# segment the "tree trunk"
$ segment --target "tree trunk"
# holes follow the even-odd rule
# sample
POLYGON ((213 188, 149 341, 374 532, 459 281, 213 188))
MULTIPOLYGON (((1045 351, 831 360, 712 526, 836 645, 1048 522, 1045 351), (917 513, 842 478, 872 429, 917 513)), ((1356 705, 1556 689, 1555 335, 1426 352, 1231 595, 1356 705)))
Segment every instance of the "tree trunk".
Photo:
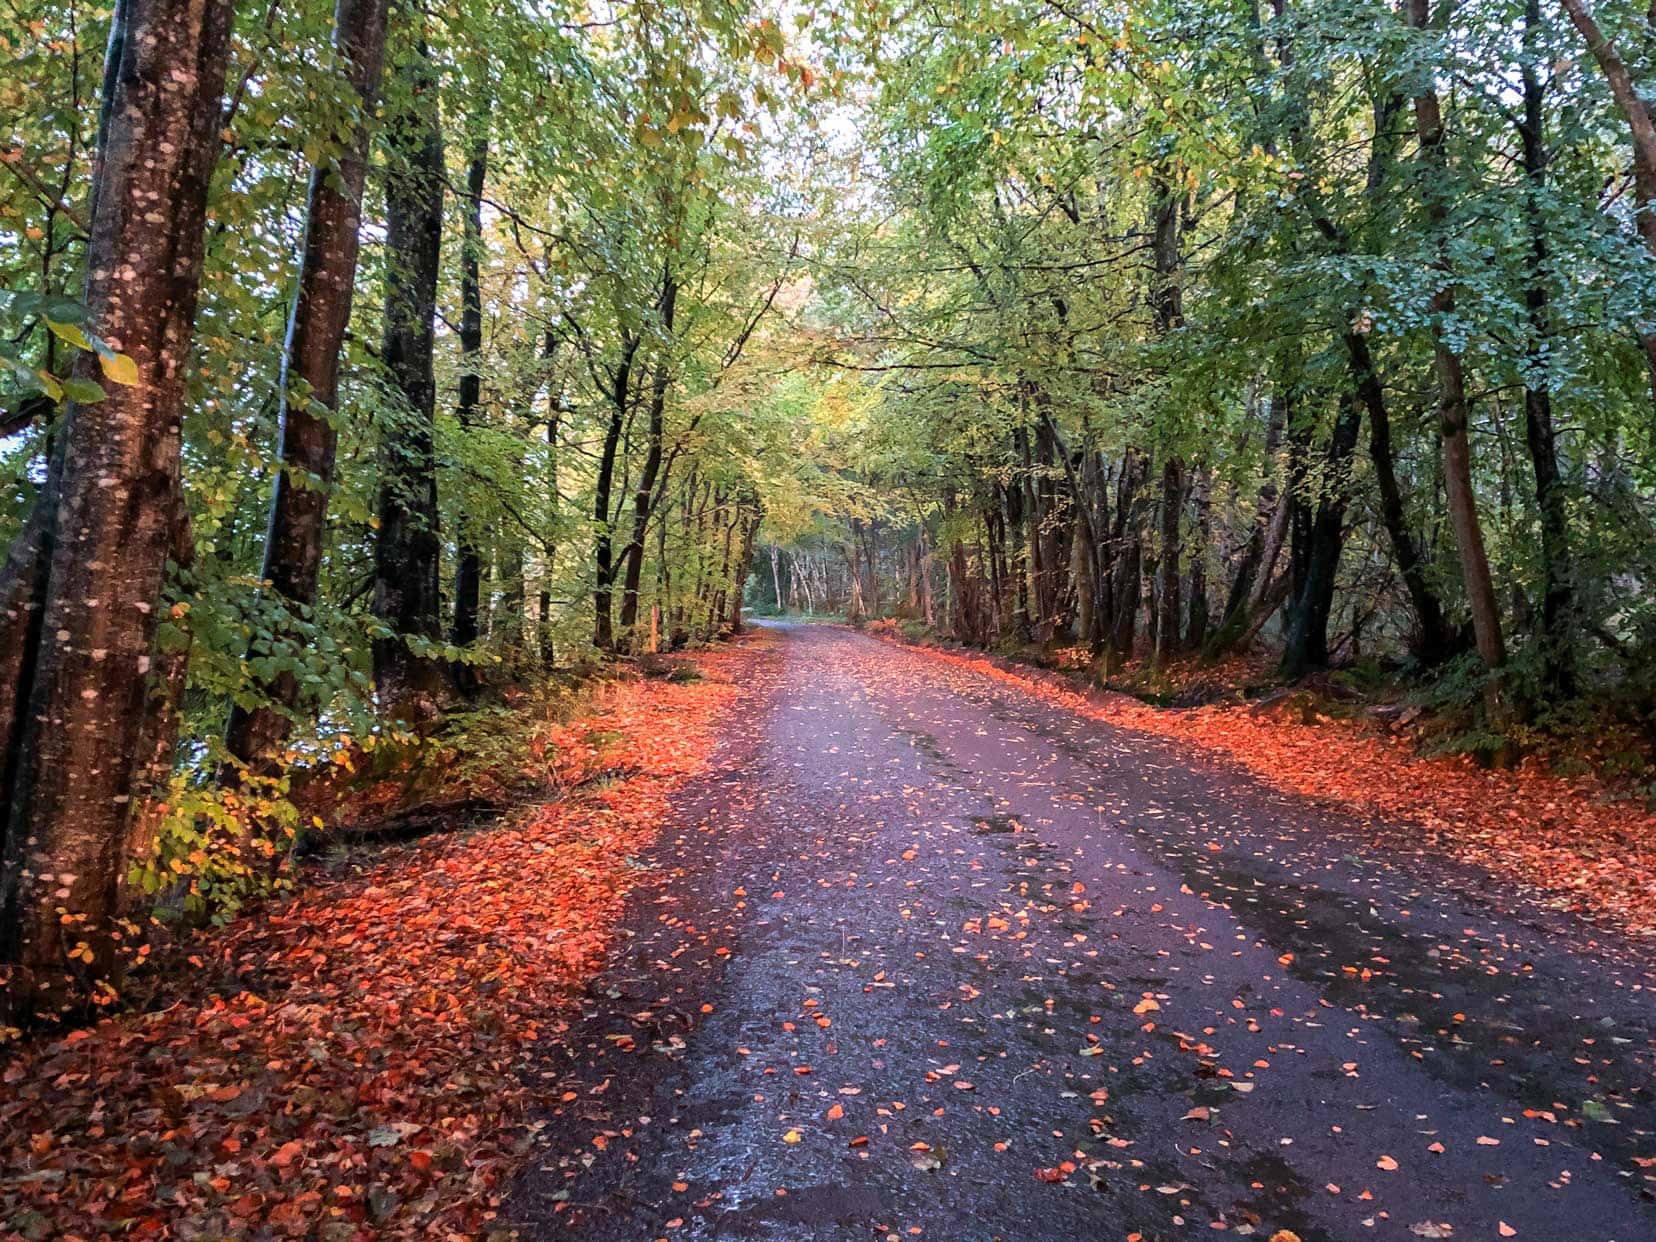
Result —
POLYGON ((0 645, 0 860, 4 857, 12 795, 21 758, 21 740, 27 716, 28 692, 33 685, 36 662, 40 654, 40 630, 52 556, 52 542, 61 478, 61 453, 50 452, 47 481, 11 547, 0 575, 0 614, 5 642, 0 645))
POLYGON ((1196 467, 1192 488, 1195 517, 1195 547, 1189 562, 1188 622, 1184 645, 1190 649, 1199 649, 1206 640, 1210 620, 1206 578, 1206 555, 1211 533, 1211 472, 1203 463, 1196 467))
MULTIPOLYGON (((91 982, 119 972, 121 933, 114 924, 125 852, 145 774, 143 748, 161 589, 181 520, 180 438, 191 337, 200 284, 207 197, 217 154, 233 7, 221 0, 119 0, 112 20, 90 219, 84 300, 92 327, 138 366, 136 385, 111 384, 102 403, 68 406, 61 429, 61 468, 42 498, 46 523, 29 531, 47 558, 39 596, 39 622, 19 669, 33 671, 20 705, 0 822, 5 825, 0 874, 0 1017, 14 1023, 71 1009, 87 997, 91 982)), ((98 359, 87 352, 75 364, 79 379, 97 380, 98 359)), ((16 567, 31 577, 41 570, 26 548, 16 567)), ((0 600, 18 594, 0 582, 0 600)))
POLYGON ((610 651, 614 645, 612 598, 614 574, 612 515, 610 509, 617 455, 627 419, 633 362, 640 343, 639 335, 623 334, 621 357, 612 379, 610 418, 602 447, 593 503, 595 576, 593 592, 594 616, 593 644, 599 651, 610 651))
POLYGON ((855 624, 866 618, 866 607, 863 592, 863 580, 859 565, 861 545, 859 534, 860 520, 852 518, 852 542, 845 552, 848 571, 848 599, 847 620, 855 624))
POLYGON ((1044 573, 1040 540, 1040 511, 1033 478, 1033 463, 1026 429, 1020 425, 1013 430, 1013 444, 1018 456, 1018 470, 1016 478, 1008 490, 1017 494, 1018 529, 1020 536, 1020 582, 1022 586, 1021 605, 1025 618, 1023 626, 1027 633, 1023 641, 1032 641, 1037 635, 1037 630, 1046 620, 1043 595, 1044 573))
POLYGON ((1147 455, 1128 449, 1124 455, 1117 492, 1111 591, 1114 613, 1111 623, 1111 643, 1112 667, 1118 668, 1132 659, 1141 598, 1143 494, 1148 481, 1151 463, 1147 455))
MULTIPOLYGON (((541 587, 539 594, 539 652, 542 666, 550 669, 555 663, 556 652, 552 624, 552 585, 556 567, 557 545, 560 514, 558 442, 563 400, 556 376, 549 364, 549 407, 546 425, 547 464, 545 526, 541 587)), ((543 347, 543 356, 550 365, 557 353, 557 336, 548 330, 543 347)))
POLYGON ((1449 654, 1453 645, 1441 603, 1426 580, 1424 559, 1409 530, 1401 491, 1396 476, 1388 407, 1365 337, 1356 332, 1347 332, 1345 340, 1356 394, 1369 415, 1369 449, 1379 494, 1382 522, 1387 532, 1398 569, 1412 603, 1418 629, 1415 645, 1416 656, 1425 664, 1437 663, 1449 654))
POLYGON ((762 520, 762 513, 756 497, 750 497, 746 503, 751 506, 751 512, 741 517, 742 534, 735 575, 732 580, 728 627, 731 634, 743 633, 743 606, 746 582, 750 574, 753 554, 757 533, 762 520))
POLYGON ((631 539, 624 553, 624 576, 620 628, 636 650, 638 638, 636 632, 643 561, 652 503, 663 454, 664 413, 670 378, 668 353, 672 339, 677 292, 677 283, 670 269, 664 271, 662 291, 658 304, 658 315, 663 338, 661 345, 664 355, 656 360, 652 381, 646 458, 635 488, 631 539))
MULTIPOLYGON (((265 544, 262 577, 288 610, 307 608, 316 600, 338 436, 332 421, 337 409, 339 364, 353 299, 368 145, 367 127, 359 119, 336 165, 313 168, 307 195, 306 223, 298 280, 279 375, 278 435, 281 466, 276 474, 265 544)), ((386 39, 388 0, 338 0, 334 18, 333 46, 346 66, 346 79, 358 98, 359 118, 371 117, 379 94, 386 39)), ((234 704, 226 726, 225 747, 231 758, 245 765, 271 754, 288 736, 291 712, 300 706, 301 688, 292 673, 282 673, 257 689, 272 705, 249 708, 234 704)))
POLYGON ((1003 579, 1009 579, 1013 590, 1012 628, 1018 642, 1028 645, 1033 639, 1029 584, 1030 574, 1030 547, 1026 532, 1028 517, 1022 483, 1016 480, 1000 488, 1004 516, 1001 532, 1002 553, 1004 558, 1003 579))
POLYGON ((1159 510, 1160 524, 1160 547, 1157 565, 1157 578, 1155 662, 1160 667, 1179 647, 1182 622, 1181 585, 1179 552, 1181 520, 1185 483, 1183 462, 1170 454, 1163 462, 1159 510))
POLYGON ((1286 497, 1279 493, 1274 477, 1281 437, 1286 423, 1286 403, 1281 394, 1273 392, 1266 400, 1266 425, 1264 451, 1266 476, 1259 489, 1254 522, 1233 574, 1218 625, 1204 645, 1204 655, 1212 660, 1232 649, 1239 639, 1247 618, 1249 602, 1260 574, 1270 575, 1270 567, 1261 568, 1268 535, 1286 504, 1286 497))
POLYGON ((709 605, 706 616, 705 631, 708 638, 716 636, 725 622, 727 593, 731 581, 732 565, 732 542, 739 520, 739 512, 733 512, 723 530, 721 562, 718 573, 709 584, 709 605))
POLYGON ((1317 507, 1297 535, 1295 589, 1281 664, 1283 675, 1296 678, 1309 670, 1326 666, 1329 659, 1328 628, 1344 536, 1344 518, 1350 487, 1350 461, 1360 429, 1360 415, 1354 398, 1348 395, 1341 399, 1340 411, 1325 453, 1317 507))
MULTIPOLYGON (((481 211, 487 173, 487 139, 476 139, 468 167, 461 272, 461 320, 460 325, 461 371, 456 415, 462 434, 474 426, 481 400, 482 312, 480 274, 482 246, 481 211)), ((454 647, 468 647, 478 640, 483 561, 474 525, 461 515, 457 523, 458 550, 450 641, 454 647)), ((481 690, 482 680, 474 664, 458 660, 451 670, 458 692, 469 697, 481 690)))
MULTIPOLYGON (((148 706, 138 753, 140 768, 136 808, 120 869, 123 877, 132 864, 150 862, 159 828, 168 811, 162 796, 173 771, 177 742, 183 722, 182 704, 187 685, 190 645, 188 636, 171 651, 158 646, 148 706)), ((194 564, 194 541, 188 517, 181 505, 176 516, 171 557, 175 566, 186 571, 194 564)), ((121 894, 120 908, 132 914, 143 896, 128 889, 121 894)), ((277 854, 271 861, 278 863, 283 855, 277 854)))
POLYGON ((403 71, 410 96, 408 111, 389 122, 393 165, 387 172, 386 277, 383 355, 386 370, 404 405, 380 437, 379 534, 375 545, 373 614, 391 633, 374 641, 374 677, 384 706, 395 716, 429 716, 444 681, 442 662, 417 652, 412 643, 440 641, 440 552, 435 470, 433 344, 442 223, 444 161, 439 123, 436 76, 423 40, 403 71))
MULTIPOLYGON (((1541 536, 1543 593, 1540 633, 1542 680, 1551 698, 1570 697, 1576 690, 1571 627, 1573 595, 1566 498, 1559 471, 1550 387, 1550 368, 1552 325, 1546 276, 1550 258, 1547 245, 1545 191, 1549 155, 1545 148, 1544 119, 1545 89, 1530 58, 1523 61, 1523 117, 1520 134, 1526 178, 1531 270, 1524 296, 1530 339, 1524 398, 1526 439, 1533 470, 1541 536)), ((1525 0, 1525 41, 1528 46, 1541 31, 1540 0, 1525 0)))
MULTIPOLYGON (((1459 551, 1463 581, 1470 602, 1476 646, 1487 667, 1494 671, 1506 662, 1498 608, 1477 511, 1470 466, 1469 413, 1461 359, 1448 342, 1440 322, 1434 327, 1434 353, 1439 386, 1438 422, 1442 443, 1447 501, 1459 551)), ((1427 182, 1426 198, 1427 216, 1436 231, 1439 254, 1434 267, 1443 285, 1432 299, 1431 309, 1437 317, 1451 316, 1454 309, 1454 284, 1445 255, 1448 206, 1442 192, 1447 175, 1443 148, 1444 130, 1438 96, 1429 83, 1415 98, 1416 131, 1427 182)), ((1430 24, 1430 0, 1409 0, 1410 23, 1423 32, 1430 24)))

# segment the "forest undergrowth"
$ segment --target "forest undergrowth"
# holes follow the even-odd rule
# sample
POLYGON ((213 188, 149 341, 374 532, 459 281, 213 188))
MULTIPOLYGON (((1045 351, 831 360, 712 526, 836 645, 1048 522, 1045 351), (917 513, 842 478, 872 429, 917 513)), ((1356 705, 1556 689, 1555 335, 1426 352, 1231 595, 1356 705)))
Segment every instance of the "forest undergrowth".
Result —
MULTIPOLYGON (((530 1135, 519 1068, 563 1028, 570 999, 598 966, 624 898, 643 873, 634 861, 661 826, 672 790, 707 762, 718 717, 740 698, 738 667, 758 638, 592 684, 566 720, 524 727, 546 708, 531 698, 503 711, 492 752, 484 742, 446 755, 454 786, 445 790, 428 765, 419 783, 439 803, 544 791, 473 831, 462 817, 409 843, 373 844, 341 831, 296 877, 296 890, 229 924, 188 935, 164 949, 134 983, 146 1005, 23 1044, 1 1074, 0 1130, 5 1136, 0 1217, 18 1237, 492 1237, 504 1183, 530 1135)), ((412 806, 406 773, 367 771, 344 788, 333 787, 333 821, 364 830, 412 806)), ((307 794, 308 810, 321 805, 321 782, 307 794)))

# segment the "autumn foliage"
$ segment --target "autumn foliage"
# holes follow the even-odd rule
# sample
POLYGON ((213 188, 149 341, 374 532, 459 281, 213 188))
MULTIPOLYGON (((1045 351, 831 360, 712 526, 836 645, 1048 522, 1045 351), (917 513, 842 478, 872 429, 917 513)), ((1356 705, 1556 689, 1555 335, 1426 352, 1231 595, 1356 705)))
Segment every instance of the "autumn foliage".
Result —
POLYGON ((286 904, 182 947, 173 980, 150 1011, 117 1017, 21 1051, 1 1075, 0 1221, 24 1238, 285 1236, 326 1238, 486 1236, 494 1230, 501 1187, 525 1133, 520 1125, 529 1090, 516 1075, 541 1040, 557 1035, 568 997, 601 961, 613 921, 638 872, 629 861, 654 837, 673 789, 705 762, 717 713, 738 695, 717 656, 706 656, 696 681, 612 682, 594 696, 594 711, 540 739, 548 760, 588 771, 601 750, 605 767, 631 775, 470 835, 434 835, 344 876, 312 883, 286 904))

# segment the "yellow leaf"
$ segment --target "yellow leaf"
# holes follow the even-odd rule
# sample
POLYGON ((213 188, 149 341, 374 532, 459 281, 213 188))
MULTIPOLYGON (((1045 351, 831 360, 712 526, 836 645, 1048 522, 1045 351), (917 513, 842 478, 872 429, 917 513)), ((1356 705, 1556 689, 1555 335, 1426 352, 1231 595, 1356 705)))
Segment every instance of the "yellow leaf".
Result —
POLYGON ((59 322, 48 317, 45 321, 48 328, 53 334, 75 347, 82 350, 91 351, 94 347, 91 341, 79 327, 73 324, 59 322))
POLYGON ((136 363, 130 356, 122 353, 105 356, 100 354, 100 364, 106 378, 115 383, 128 386, 137 386, 140 382, 140 374, 136 363))

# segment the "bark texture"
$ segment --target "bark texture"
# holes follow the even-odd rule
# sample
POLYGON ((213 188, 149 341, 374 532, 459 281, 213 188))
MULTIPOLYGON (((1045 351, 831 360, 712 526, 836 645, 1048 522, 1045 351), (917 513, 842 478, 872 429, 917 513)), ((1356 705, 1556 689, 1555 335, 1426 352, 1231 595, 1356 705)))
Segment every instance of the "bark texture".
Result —
MULTIPOLYGON (((482 245, 481 209, 487 174, 487 141, 480 139, 475 144, 468 167, 464 228, 464 251, 461 258, 461 301, 460 344, 463 357, 456 414, 462 432, 475 425, 481 400, 482 311, 480 267, 482 245)), ((463 518, 459 524, 453 612, 450 637, 453 646, 464 647, 474 643, 480 635, 480 613, 483 560, 474 529, 463 518)), ((457 689, 465 695, 475 694, 482 686, 475 664, 456 663, 453 673, 457 689)))
MULTIPOLYGON (((226 0, 120 0, 114 15, 106 68, 84 298, 94 330, 138 365, 137 385, 109 385, 106 401, 68 408, 61 431, 62 464, 41 500, 45 528, 30 522, 46 560, 38 597, 40 619, 19 669, 27 673, 0 814, 6 828, 0 872, 0 969, 9 973, 0 1001, 14 1018, 59 1012, 83 1000, 89 980, 114 974, 119 966, 118 885, 146 762, 143 754, 159 607, 166 567, 181 522, 180 437, 190 343, 200 284, 208 188, 217 158, 232 11, 226 0)), ((81 378, 98 379, 97 360, 88 353, 76 363, 81 378)), ((38 555, 25 548, 15 568, 39 576, 38 555)))
MULTIPOLYGON (((306 224, 297 287, 286 338, 279 381, 278 435, 281 464, 275 478, 261 575, 288 610, 309 608, 316 600, 335 459, 340 359, 352 306, 367 162, 367 121, 378 97, 386 42, 388 0, 339 0, 335 11, 333 43, 357 103, 343 153, 334 165, 313 168, 307 195, 306 224)), ((291 712, 300 707, 300 685, 292 673, 283 673, 256 688, 269 705, 233 706, 226 729, 226 752, 244 765, 268 755, 288 737, 291 712)))
POLYGON ((602 652, 614 647, 613 590, 615 571, 613 543, 613 517, 610 510, 618 452, 630 409, 630 389, 635 358, 641 342, 637 334, 623 336, 623 348, 612 378, 610 416, 601 451, 593 503, 595 579, 593 593, 594 618, 593 645, 602 652))
MULTIPOLYGON (((1438 233, 1439 256, 1433 264, 1442 283, 1430 306, 1438 321, 1434 331, 1435 367, 1439 386, 1438 415, 1447 503, 1455 536, 1478 652, 1490 669, 1499 669, 1506 660, 1498 606, 1483 538, 1471 476, 1471 450, 1468 427, 1470 413, 1461 358, 1447 338, 1442 321, 1454 315, 1454 277, 1443 254, 1448 224, 1448 208, 1439 190, 1447 175, 1444 147, 1445 132, 1438 95, 1428 79, 1415 97, 1414 108, 1428 218, 1438 233)), ((1423 32, 1431 25, 1430 0, 1409 0, 1410 23, 1423 32)))
POLYGON ((635 488, 631 537, 624 554, 623 595, 619 626, 634 650, 639 649, 640 637, 636 631, 639 612, 639 598, 645 547, 652 505, 662 464, 665 408, 670 381, 670 360, 665 354, 672 340, 678 285, 670 269, 663 273, 662 293, 657 307, 664 354, 656 360, 653 371, 648 419, 646 454, 635 488))
POLYGON ((402 397, 403 410, 382 432, 380 449, 379 526, 375 548, 373 614, 391 633, 374 641, 374 677, 383 703, 395 714, 410 718, 427 715, 444 682, 442 662, 417 652, 409 640, 440 641, 439 539, 435 464, 433 347, 443 205, 443 153, 434 73, 423 44, 405 68, 409 109, 391 122, 393 165, 387 176, 386 293, 383 359, 388 375, 402 397))

